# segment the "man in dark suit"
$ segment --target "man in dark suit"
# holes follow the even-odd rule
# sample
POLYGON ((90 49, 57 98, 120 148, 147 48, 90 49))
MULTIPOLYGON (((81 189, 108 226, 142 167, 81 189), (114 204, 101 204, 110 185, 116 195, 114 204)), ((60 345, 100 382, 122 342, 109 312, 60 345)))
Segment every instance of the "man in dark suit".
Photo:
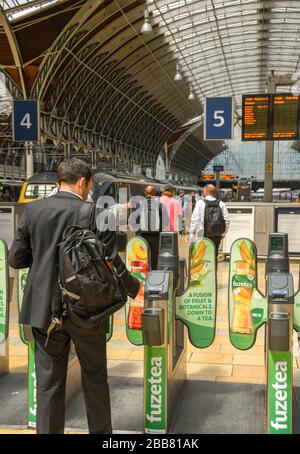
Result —
MULTIPOLYGON (((95 328, 78 328, 67 314, 62 319, 62 328, 51 333, 46 346, 47 330, 51 322, 54 304, 61 295, 58 283, 58 250, 65 228, 78 222, 80 208, 87 198, 92 185, 92 174, 88 165, 80 159, 73 158, 61 163, 58 170, 59 193, 48 198, 28 204, 20 221, 9 255, 9 265, 16 269, 30 267, 19 322, 31 326, 36 345, 35 356, 37 387, 37 433, 64 433, 66 378, 70 343, 71 339, 74 343, 82 371, 82 383, 90 433, 112 433, 109 388, 107 381, 106 343, 106 323, 101 323, 95 328)), ((112 260, 118 269, 126 267, 119 257, 114 255, 116 237, 114 232, 99 232, 99 237, 107 246, 107 259, 110 264, 112 260)), ((130 296, 135 297, 139 288, 139 283, 128 274, 126 282, 130 296)), ((93 207, 90 223, 90 229, 96 231, 95 212, 93 207)))
POLYGON ((141 214, 137 222, 140 226, 140 228, 137 232, 138 235, 143 237, 148 242, 151 254, 151 270, 157 270, 157 265, 159 250, 159 245, 160 233, 165 225, 168 225, 169 219, 167 211, 164 206, 159 200, 159 197, 156 197, 156 192, 154 186, 147 186, 144 193, 146 199, 140 208, 141 210, 141 214))

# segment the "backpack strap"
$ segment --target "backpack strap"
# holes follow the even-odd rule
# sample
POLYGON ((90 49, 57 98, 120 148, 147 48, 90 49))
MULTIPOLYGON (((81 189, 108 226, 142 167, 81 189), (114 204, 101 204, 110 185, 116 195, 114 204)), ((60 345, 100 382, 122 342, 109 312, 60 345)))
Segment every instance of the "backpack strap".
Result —
POLYGON ((83 229, 90 229, 91 227, 91 213, 93 208, 93 204, 88 202, 84 202, 80 207, 78 216, 77 221, 78 227, 82 228, 83 229))
POLYGON ((204 202, 206 206, 220 206, 220 201, 216 199, 217 200, 210 200, 204 199, 204 202))

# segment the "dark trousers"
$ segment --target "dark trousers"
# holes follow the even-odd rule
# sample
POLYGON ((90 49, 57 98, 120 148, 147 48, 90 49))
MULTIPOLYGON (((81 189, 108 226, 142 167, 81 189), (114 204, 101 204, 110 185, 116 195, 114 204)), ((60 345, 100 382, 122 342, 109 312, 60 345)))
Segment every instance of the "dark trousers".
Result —
POLYGON ((216 270, 218 266, 218 262, 217 259, 220 243, 222 239, 221 237, 210 237, 209 239, 214 243, 215 247, 215 254, 216 270))
POLYGON ((148 242, 150 248, 151 262, 151 270, 157 270, 157 266, 159 250, 159 243, 160 233, 158 232, 141 232, 140 235, 141 236, 148 242))
POLYGON ((45 345, 47 335, 44 329, 33 328, 33 333, 36 345, 35 352, 35 361, 37 385, 37 434, 64 434, 65 416, 65 405, 66 383, 70 342, 72 338, 81 367, 82 386, 84 395, 89 429, 90 433, 112 433, 109 387, 107 381, 106 342, 106 325, 102 324, 95 328, 78 328, 69 317, 64 317, 62 328, 50 335, 47 347, 45 345))

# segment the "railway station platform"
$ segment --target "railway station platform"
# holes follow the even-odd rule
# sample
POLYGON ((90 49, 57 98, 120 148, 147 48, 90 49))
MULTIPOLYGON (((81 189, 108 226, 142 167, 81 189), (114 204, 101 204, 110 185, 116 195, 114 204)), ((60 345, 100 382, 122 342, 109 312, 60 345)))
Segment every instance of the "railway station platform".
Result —
MULTIPOLYGON (((35 424, 36 401, 34 391, 30 395, 35 405, 28 405, 28 389, 35 390, 34 340, 19 333, 18 316, 28 275, 26 269, 14 274, 6 259, 24 209, 37 201, 65 191, 111 211, 117 220, 113 230, 121 230, 123 208, 130 219, 138 196, 158 196, 169 211, 169 228, 160 228, 160 263, 150 269, 151 247, 142 237, 133 240, 128 219, 126 245, 126 267, 140 282, 134 303, 130 297, 125 307, 114 315, 113 334, 106 347, 114 433, 252 433, 300 433, 300 236, 299 232, 300 214, 300 0, 232 0, 137 0, 1 0, 0 5, 0 393, 0 434, 35 434, 28 421, 28 406, 33 415, 31 425, 35 424), (200 199, 221 202, 201 206, 193 244, 172 228, 179 217, 188 233, 193 213, 197 213, 200 199), (217 211, 222 228, 210 235, 204 219, 207 205, 217 211), (79 158, 74 174, 65 169, 64 178, 58 178, 62 167, 72 168, 71 158, 79 158), (215 249, 223 237, 216 279, 215 249), (152 371, 161 375, 161 383, 152 382, 152 371), (14 277, 10 299, 8 280, 14 277), (178 202, 168 200, 177 195, 178 202)), ((66 412, 66 433, 88 433, 78 359, 72 347, 69 355, 66 412)), ((37 277, 31 305, 49 311, 50 299, 39 305, 46 285, 37 277)), ((46 234, 44 258, 56 254, 61 231, 56 243, 46 234)), ((35 266, 40 259, 29 253, 24 266, 35 266)), ((39 311, 32 311, 35 326, 43 326, 46 316, 37 322, 39 311)), ((53 209, 51 234, 58 225, 53 209)), ((51 226, 47 211, 44 226, 51 226)), ((79 290, 76 302, 85 300, 79 290)), ((65 204, 57 216, 67 213, 65 204)), ((133 231, 150 232, 140 226, 133 231)), ((74 284, 74 275, 65 280, 74 284)), ((85 260, 92 266, 90 253, 85 260)))

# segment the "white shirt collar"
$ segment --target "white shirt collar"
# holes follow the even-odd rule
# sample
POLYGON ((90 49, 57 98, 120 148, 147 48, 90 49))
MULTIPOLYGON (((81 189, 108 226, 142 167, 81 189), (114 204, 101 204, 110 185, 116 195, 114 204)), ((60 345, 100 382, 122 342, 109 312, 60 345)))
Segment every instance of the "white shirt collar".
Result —
POLYGON ((82 200, 83 200, 82 196, 78 195, 80 194, 73 193, 75 192, 68 190, 65 189, 61 190, 61 192, 65 192, 70 193, 78 197, 82 200))

